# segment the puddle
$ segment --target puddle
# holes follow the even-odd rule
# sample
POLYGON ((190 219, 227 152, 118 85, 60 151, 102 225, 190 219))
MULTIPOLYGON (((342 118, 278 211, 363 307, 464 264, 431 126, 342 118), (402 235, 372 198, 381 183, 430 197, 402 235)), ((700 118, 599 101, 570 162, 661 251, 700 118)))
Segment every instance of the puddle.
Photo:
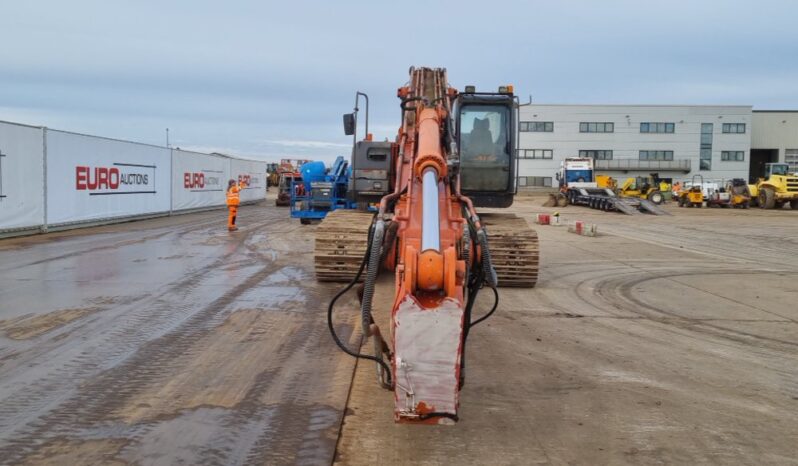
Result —
POLYGON ((39 315, 28 314, 16 318, 0 321, 0 330, 8 337, 15 340, 21 340, 33 338, 44 334, 73 321, 100 310, 96 307, 85 308, 65 309, 45 314, 39 315))
POLYGON ((265 281, 266 284, 274 284, 293 281, 296 282, 303 282, 311 280, 313 278, 302 269, 297 267, 285 267, 270 275, 265 281))
POLYGON ((168 464, 243 464, 247 462, 247 456, 256 446, 259 439, 270 429, 276 409, 264 407, 251 413, 244 419, 233 411, 221 408, 202 407, 194 410, 182 412, 179 416, 147 426, 136 438, 135 444, 123 449, 119 456, 132 463, 143 465, 168 464))
POLYGON ((242 307, 264 310, 295 310, 299 311, 304 310, 306 304, 308 304, 306 296, 306 289, 296 286, 261 286, 248 290, 235 300, 242 307))
POLYGON ((113 459, 113 457, 128 440, 120 439, 78 440, 56 439, 46 443, 35 452, 24 459, 21 464, 32 465, 125 465, 123 461, 113 459))

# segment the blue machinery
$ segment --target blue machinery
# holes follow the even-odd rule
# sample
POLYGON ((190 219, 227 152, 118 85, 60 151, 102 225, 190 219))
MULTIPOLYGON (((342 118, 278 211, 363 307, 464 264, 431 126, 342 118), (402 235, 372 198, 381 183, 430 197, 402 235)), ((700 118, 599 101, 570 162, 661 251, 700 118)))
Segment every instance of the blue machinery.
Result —
POLYGON ((291 217, 300 219, 301 223, 308 224, 315 220, 323 219, 329 212, 339 209, 355 209, 356 203, 347 198, 348 185, 351 172, 348 162, 340 155, 328 171, 323 161, 307 162, 300 167, 300 174, 301 178, 292 180, 290 207, 291 217))

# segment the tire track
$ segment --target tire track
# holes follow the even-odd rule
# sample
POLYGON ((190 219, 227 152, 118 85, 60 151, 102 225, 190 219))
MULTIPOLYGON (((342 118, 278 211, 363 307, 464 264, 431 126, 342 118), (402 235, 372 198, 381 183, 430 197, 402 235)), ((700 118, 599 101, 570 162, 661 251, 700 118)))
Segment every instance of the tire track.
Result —
MULTIPOLYGON (((52 345, 48 351, 38 353, 33 360, 39 360, 49 352, 59 351, 53 358, 44 363, 52 369, 36 378, 27 377, 27 367, 19 366, 21 374, 7 373, 3 376, 10 382, 0 386, 3 394, 11 393, 0 400, 0 442, 7 439, 31 419, 56 409, 61 398, 73 394, 78 383, 120 363, 148 341, 163 337, 186 323, 196 322, 196 302, 190 299, 176 306, 170 296, 188 297, 198 291, 206 274, 226 263, 228 259, 240 252, 250 233, 235 238, 234 247, 205 267, 192 272, 182 280, 170 285, 154 297, 132 303, 105 317, 102 321, 83 330, 82 334, 95 337, 93 342, 88 345, 76 335, 64 344, 52 345), (111 326, 112 332, 104 332, 103 328, 111 326), (13 379, 25 379, 24 384, 13 379), (120 327, 119 316, 124 319, 120 327), (96 334, 102 335, 98 340, 96 334)), ((235 297, 229 293, 213 303, 218 305, 235 297)), ((259 223, 264 225, 269 224, 267 220, 259 223)), ((269 275, 262 273, 259 278, 269 275)))
MULTIPOLYGON (((33 425, 33 429, 23 432, 16 431, 17 436, 0 448, 0 457, 15 459, 34 450, 40 438, 54 435, 67 436, 74 432, 75 427, 88 425, 105 420, 107 415, 121 408, 125 402, 149 385, 168 378, 180 355, 192 356, 188 351, 196 341, 209 332, 229 314, 228 306, 246 289, 259 283, 273 272, 269 267, 265 267, 247 280, 210 303, 203 309, 194 314, 177 328, 144 345, 133 355, 120 364, 96 377, 93 381, 85 385, 65 403, 60 404, 55 415, 41 416, 33 425)), ((79 361, 78 367, 96 368, 87 361, 79 361)), ((3 431, 9 431, 4 426, 3 431)))
MULTIPOLYGON (((99 246, 95 245, 88 248, 45 258, 26 263, 12 263, 10 268, 2 267, 0 271, 14 270, 26 267, 43 264, 64 259, 102 251, 109 251, 136 244, 141 244, 171 235, 175 235, 180 236, 184 234, 192 232, 198 228, 209 226, 213 224, 220 223, 219 220, 208 220, 203 222, 184 225, 179 226, 178 232, 173 228, 165 231, 143 236, 138 236, 133 239, 128 239, 118 240, 110 244, 99 246)), ((135 236, 135 232, 126 232, 121 235, 128 236, 135 236)), ((59 243, 67 238, 57 238, 53 240, 59 243)))
MULTIPOLYGON (((648 317, 656 318, 664 316, 669 318, 662 321, 686 330, 706 332, 714 336, 728 339, 748 345, 753 340, 775 344, 772 349, 785 350, 784 346, 798 347, 798 342, 765 336, 721 326, 706 320, 687 317, 664 307, 651 304, 635 296, 633 289, 641 284, 655 280, 704 275, 708 274, 719 275, 767 275, 773 272, 754 270, 717 270, 704 269, 697 271, 662 272, 650 273, 644 277, 637 276, 631 279, 618 282, 606 279, 597 283, 597 294, 609 302, 615 304, 628 311, 648 317)), ((782 321, 796 323, 792 320, 778 314, 761 310, 780 317, 782 321)), ((684 287, 684 283, 676 282, 684 287)))
MULTIPOLYGON (((335 351, 326 334, 321 305, 333 293, 329 287, 308 287, 312 243, 295 225, 273 221, 280 213, 267 212, 264 219, 241 228, 233 237, 231 248, 165 287, 119 307, 103 311, 98 320, 72 330, 64 342, 55 338, 37 343, 25 357, 28 363, 43 364, 32 377, 22 363, 6 371, 8 383, 0 383, 0 393, 7 394, 0 402, 0 463, 15 464, 36 453, 51 439, 74 441, 111 438, 125 439, 114 457, 135 463, 151 463, 154 457, 169 462, 213 464, 284 463, 311 464, 328 463, 332 460, 346 394, 337 379, 342 371, 349 381, 354 364, 335 351), (259 311, 287 315, 299 325, 262 367, 240 401, 231 407, 202 405, 126 422, 117 413, 151 388, 167 386, 186 361, 194 361, 203 356, 202 342, 214 335, 239 306, 262 302, 266 295, 257 288, 302 289, 304 299, 259 311), (204 288, 230 269, 237 271, 248 268, 244 280, 207 303, 198 305, 208 293, 204 288)), ((182 241, 189 241, 205 232, 189 227, 179 233, 182 241)), ((267 334, 285 334, 286 329, 272 326, 258 331, 267 334)), ((352 333, 348 323, 340 325, 342 334, 352 333)))

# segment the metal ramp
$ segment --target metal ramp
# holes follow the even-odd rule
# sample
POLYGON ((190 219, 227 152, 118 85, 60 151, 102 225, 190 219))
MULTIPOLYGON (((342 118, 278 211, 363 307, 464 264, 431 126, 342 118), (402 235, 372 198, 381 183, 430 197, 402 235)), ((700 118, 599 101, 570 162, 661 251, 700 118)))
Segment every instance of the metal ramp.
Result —
POLYGON ((639 206, 641 210, 646 211, 652 214, 657 215, 672 215, 663 209, 659 206, 648 200, 641 199, 639 202, 639 206))
POLYGON ((638 207, 624 199, 616 198, 612 200, 614 207, 620 212, 629 215, 639 215, 640 211, 636 208, 638 207))

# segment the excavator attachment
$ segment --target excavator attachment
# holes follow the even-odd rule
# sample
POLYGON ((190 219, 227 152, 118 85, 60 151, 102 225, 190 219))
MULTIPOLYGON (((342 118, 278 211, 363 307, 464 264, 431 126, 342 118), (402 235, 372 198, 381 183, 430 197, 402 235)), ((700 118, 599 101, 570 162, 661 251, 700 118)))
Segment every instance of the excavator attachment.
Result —
POLYGON ((453 424, 457 419, 457 410, 459 403, 459 385, 461 357, 461 349, 464 321, 464 307, 454 300, 446 299, 438 306, 431 308, 422 307, 412 296, 407 295, 394 310, 393 324, 396 332, 394 344, 396 351, 394 356, 395 390, 395 421, 417 422, 433 424, 453 424))

